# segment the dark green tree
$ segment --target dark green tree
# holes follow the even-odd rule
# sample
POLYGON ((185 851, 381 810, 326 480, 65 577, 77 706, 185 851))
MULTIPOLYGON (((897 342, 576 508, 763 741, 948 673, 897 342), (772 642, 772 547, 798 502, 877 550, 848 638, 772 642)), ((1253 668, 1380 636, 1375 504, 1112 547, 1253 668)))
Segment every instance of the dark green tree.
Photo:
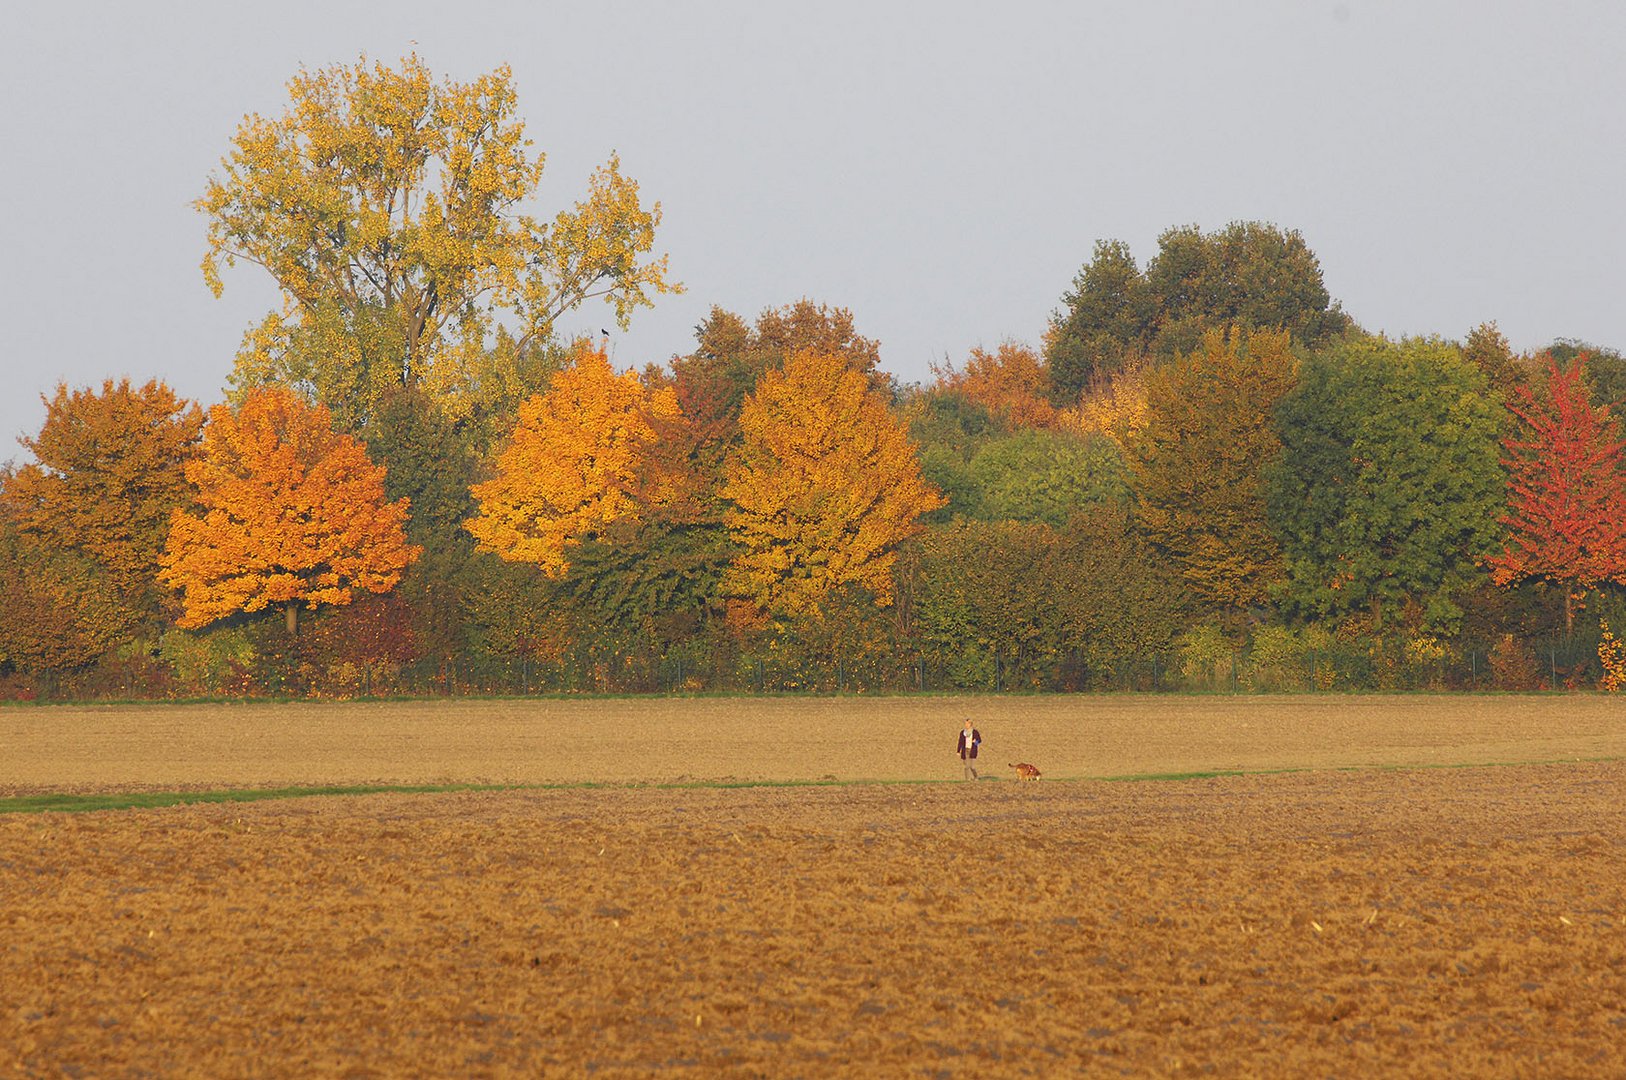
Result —
POLYGON ((968 687, 1052 687, 1062 684, 1101 687, 1117 684, 1121 672, 1144 664, 1149 674, 1151 658, 1167 650, 1181 623, 1182 599, 1179 583, 1135 530, 1127 507, 1104 503, 1072 516, 1061 530, 1040 522, 960 520, 931 530, 922 542, 914 622, 924 651, 953 684, 968 687))
POLYGON ((1454 630, 1462 614, 1456 598, 1484 578, 1483 559, 1500 548, 1505 475, 1499 459, 1502 416, 1482 372, 1463 359, 1458 348, 1437 340, 1360 339, 1314 354, 1301 370, 1299 385, 1278 407, 1277 424, 1284 451, 1266 475, 1267 512, 1288 566, 1282 598, 1300 613, 1319 618, 1366 617, 1376 631, 1404 612, 1413 612, 1421 629, 1454 630))
POLYGON ((1098 240, 1092 257, 1075 278, 1072 289, 1063 296, 1064 309, 1054 314, 1045 352, 1057 404, 1071 404, 1095 379, 1123 369, 1132 359, 1147 352, 1155 322, 1155 305, 1146 282, 1128 246, 1120 240, 1098 240))
POLYGON ((1349 328, 1349 319, 1333 301, 1325 287, 1319 262, 1297 230, 1284 231, 1266 222, 1235 222, 1218 232, 1204 235, 1195 225, 1168 230, 1159 239, 1159 253, 1147 266, 1145 278, 1156 308, 1158 323, 1151 348, 1155 357, 1165 360, 1197 348, 1208 329, 1228 327, 1285 329, 1302 345, 1314 349, 1349 328))
MULTIPOLYGON (((1609 408, 1617 416, 1626 410, 1626 356, 1617 350, 1591 345, 1577 339, 1560 339, 1552 344, 1543 354, 1561 367, 1566 368, 1574 364, 1582 355, 1586 357, 1584 368, 1585 380, 1592 401, 1597 405, 1609 408)), ((1532 383, 1540 384, 1543 371, 1539 361, 1531 364, 1532 383)))
POLYGON ((1045 351, 1056 400, 1070 404, 1095 380, 1122 368, 1131 358, 1146 356, 1165 362, 1197 348, 1207 330, 1227 327, 1285 329, 1301 347, 1316 348, 1350 329, 1352 323, 1328 294, 1317 258, 1296 230, 1285 231, 1269 223, 1237 222, 1209 235, 1192 225, 1171 229, 1159 236, 1159 250, 1142 273, 1122 241, 1102 241, 1063 299, 1064 309, 1053 316, 1045 351))
POLYGON ((409 540, 423 549, 423 555, 407 569, 395 590, 399 607, 411 612, 415 632, 405 639, 425 656, 446 659, 468 648, 466 608, 473 581, 474 540, 461 525, 477 510, 470 489, 477 476, 476 456, 466 440, 467 431, 449 419, 438 404, 416 387, 400 387, 380 396, 376 411, 364 433, 371 457, 386 467, 385 490, 387 499, 410 498, 410 514, 405 528, 409 540))
POLYGON ((915 621, 925 651, 955 685, 982 688, 1046 685, 1055 666, 1060 642, 1058 593, 1053 584, 1057 542, 1055 530, 1041 523, 961 521, 931 529, 923 539, 915 621))
POLYGON ((1127 666, 1143 671, 1154 659, 1167 653, 1181 628, 1186 602, 1179 578, 1141 534, 1126 506, 1100 505, 1074 516, 1061 532, 1052 584, 1057 595, 1062 649, 1079 664, 1075 681, 1084 686, 1103 687, 1117 683, 1118 673, 1127 666))
POLYGON ((909 387, 902 391, 898 409, 907 422, 910 438, 918 448, 923 476, 946 496, 946 505, 922 519, 931 524, 945 524, 956 516, 973 516, 977 506, 977 488, 969 473, 969 463, 979 449, 1005 433, 1005 428, 988 410, 957 391, 933 387, 909 387))

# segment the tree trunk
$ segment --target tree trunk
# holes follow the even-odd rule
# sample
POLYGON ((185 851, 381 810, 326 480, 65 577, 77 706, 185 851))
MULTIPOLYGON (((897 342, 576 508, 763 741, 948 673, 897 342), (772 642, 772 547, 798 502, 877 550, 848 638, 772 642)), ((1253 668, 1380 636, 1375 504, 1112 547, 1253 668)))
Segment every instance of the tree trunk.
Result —
POLYGON ((298 601, 290 600, 285 607, 285 616, 287 633, 291 637, 297 635, 298 625, 298 601))

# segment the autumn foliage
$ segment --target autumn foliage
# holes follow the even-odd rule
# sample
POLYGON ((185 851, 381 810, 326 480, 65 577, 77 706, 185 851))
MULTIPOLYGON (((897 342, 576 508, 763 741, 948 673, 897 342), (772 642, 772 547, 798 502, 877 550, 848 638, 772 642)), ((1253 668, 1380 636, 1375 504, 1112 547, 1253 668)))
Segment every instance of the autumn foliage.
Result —
POLYGON ((1076 405, 1058 412, 1056 422, 1058 428, 1081 435, 1098 434, 1111 439, 1123 449, 1147 427, 1151 414, 1147 399, 1146 368, 1138 362, 1131 362, 1122 369, 1096 379, 1085 389, 1076 405))
POLYGON ((1048 398, 1050 382, 1043 358, 1032 347, 1006 340, 992 354, 979 346, 972 349, 963 368, 957 370, 952 363, 931 367, 941 390, 961 394, 993 415, 1014 426, 1048 427, 1056 421, 1057 411, 1048 398))
POLYGON ((724 519, 739 549, 730 583, 733 590, 766 611, 794 614, 814 609, 831 589, 852 583, 869 590, 884 607, 894 594, 892 571, 898 545, 919 530, 918 517, 942 505, 942 496, 923 480, 914 446, 871 387, 867 376, 836 355, 809 351, 794 354, 782 369, 767 372, 740 412, 743 443, 722 492, 730 504, 724 519))
POLYGON ((54 548, 9 530, 0 530, 0 661, 24 670, 51 671, 87 664, 108 650, 131 628, 132 616, 107 586, 107 579, 92 560, 73 552, 54 548))
POLYGON ((1282 449, 1271 423, 1272 406, 1294 385, 1297 369, 1286 331, 1257 331, 1251 334, 1211 330, 1199 348, 1147 376, 1148 423, 1129 444, 1143 524, 1156 545, 1169 556, 1193 593, 1208 605, 1236 610, 1264 600, 1270 585, 1282 574, 1280 551, 1267 520, 1262 471, 1282 449))
POLYGON ((1603 673, 1599 685, 1602 690, 1612 693, 1617 693, 1626 688, 1626 646, 1615 636, 1606 620, 1600 620, 1600 640, 1597 651, 1603 673))
POLYGON ((895 379, 849 309, 804 299, 746 318, 712 306, 686 355, 619 358, 560 333, 560 322, 600 299, 618 324, 677 285, 653 243, 661 215, 610 155, 573 207, 538 209, 543 157, 528 141, 511 70, 502 67, 464 83, 436 78, 416 56, 299 71, 278 113, 245 117, 202 195, 205 281, 218 294, 233 264, 255 264, 279 290, 277 310, 247 331, 222 405, 205 414, 158 382, 57 390, 25 463, 0 465, 0 697, 574 690, 1142 688, 1336 688, 1568 683, 1584 663, 1626 682, 1626 648, 1601 624, 1602 645, 1574 634, 1573 604, 1582 595, 1618 627, 1626 592, 1626 441, 1602 403, 1626 399, 1626 356, 1559 339, 1545 377, 1489 323, 1459 342, 1366 335, 1325 291, 1319 262, 1298 233, 1259 221, 1166 230, 1144 268, 1122 242, 1099 243, 1036 349, 1015 341, 972 350, 921 385, 895 379))
POLYGON ((556 374, 550 390, 525 402, 510 442, 497 461, 497 476, 473 487, 480 513, 465 525, 482 547, 506 560, 536 563, 550 577, 561 576, 569 565, 569 548, 617 521, 638 518, 642 501, 656 496, 647 483, 648 450, 657 437, 653 422, 679 415, 672 390, 649 391, 635 372, 616 374, 601 351, 583 350, 572 366, 556 374))
POLYGON ((372 463, 360 441, 334 431, 325 408, 309 405, 288 389, 268 388, 250 392, 236 411, 222 404, 211 409, 201 456, 187 466, 186 475, 196 489, 196 509, 174 512, 160 579, 183 594, 185 612, 177 625, 196 628, 241 612, 256 612, 275 605, 284 606, 292 630, 298 606, 347 605, 357 589, 378 593, 389 591, 421 550, 407 543, 404 531, 409 500, 385 501, 383 468, 372 463))
POLYGON ((1572 586, 1587 587, 1604 582, 1626 583, 1626 473, 1623 469, 1623 441, 1618 423, 1606 408, 1592 406, 1584 380, 1585 356, 1565 370, 1549 360, 1545 394, 1541 400, 1528 386, 1519 385, 1508 406, 1522 426, 1504 441, 1509 492, 1508 537, 1504 551, 1490 560, 1497 583, 1506 584, 1527 577, 1540 577, 1566 585, 1566 626, 1573 622, 1572 586))
POLYGON ((584 198, 546 221, 527 211, 541 183, 545 156, 530 149, 510 68, 500 67, 467 83, 437 79, 414 54, 393 66, 367 61, 302 71, 288 83, 289 106, 280 117, 246 116, 196 207, 208 220, 204 279, 219 296, 223 269, 242 261, 263 267, 282 293, 285 306, 248 331, 232 378, 238 388, 303 382, 348 428, 365 421, 383 393, 396 386, 419 387, 450 411, 465 413, 494 372, 485 345, 500 313, 517 329, 517 352, 529 342, 548 340, 558 317, 592 299, 604 300, 624 327, 632 311, 682 287, 667 278, 665 256, 651 257, 661 208, 641 204, 636 181, 623 175, 615 155, 591 175, 584 198))
POLYGON ((46 420, 38 435, 22 442, 37 458, 6 477, 0 502, 18 530, 51 547, 77 552, 100 566, 115 594, 140 607, 152 589, 173 511, 191 498, 183 469, 195 453, 203 423, 203 411, 154 379, 137 388, 128 379, 104 382, 99 392, 60 385, 47 404, 46 420))

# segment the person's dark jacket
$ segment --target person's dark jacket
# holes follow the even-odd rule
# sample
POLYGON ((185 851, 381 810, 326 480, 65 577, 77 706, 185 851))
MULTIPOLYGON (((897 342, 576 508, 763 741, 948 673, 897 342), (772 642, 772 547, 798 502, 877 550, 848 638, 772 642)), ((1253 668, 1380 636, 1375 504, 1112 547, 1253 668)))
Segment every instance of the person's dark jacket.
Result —
POLYGON ((969 734, 971 739, 967 739, 967 732, 962 729, 960 733, 957 749, 961 758, 977 759, 978 747, 981 741, 980 732, 974 727, 969 734))

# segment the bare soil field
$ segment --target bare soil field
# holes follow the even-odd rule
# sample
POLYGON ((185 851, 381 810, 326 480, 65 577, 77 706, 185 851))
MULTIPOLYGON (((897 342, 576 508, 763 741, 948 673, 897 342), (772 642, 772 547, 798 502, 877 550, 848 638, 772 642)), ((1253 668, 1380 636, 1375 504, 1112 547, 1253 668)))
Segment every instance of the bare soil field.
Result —
POLYGON ((961 775, 954 745, 964 717, 972 717, 984 736, 984 757, 1000 773, 1010 761, 1032 761, 1051 779, 1195 771, 1523 762, 1626 757, 1626 702, 1601 695, 1188 697, 1071 695, 1032 697, 968 697, 542 700, 0 708, 0 795, 72 791, 343 784, 658 782, 690 780, 947 779, 961 775))
POLYGON ((0 816, 0 1076, 750 1076, 977 1077, 1087 1075, 1606 1077, 1626 1076, 1626 763, 1587 763, 1468 769, 1363 770, 1126 783, 1080 781, 675 789, 635 787, 349 797, 119 812, 0 816))
POLYGON ((1619 701, 1590 695, 1510 697, 707 699, 0 709, 0 794, 321 784, 608 782, 611 786, 308 799, 80 814, 0 815, 0 1076, 762 1076, 1345 1075, 1618 1077, 1626 1073, 1626 725, 1619 701), (985 732, 985 772, 1008 778, 1007 760, 1035 761, 1046 773, 1041 783, 846 783, 958 778, 955 735, 967 715, 985 732), (682 780, 841 780, 836 786, 656 787, 682 780), (1112 784, 1090 778, 1230 769, 1250 775, 1112 784), (1359 768, 1521 762, 1494 768, 1359 768))

